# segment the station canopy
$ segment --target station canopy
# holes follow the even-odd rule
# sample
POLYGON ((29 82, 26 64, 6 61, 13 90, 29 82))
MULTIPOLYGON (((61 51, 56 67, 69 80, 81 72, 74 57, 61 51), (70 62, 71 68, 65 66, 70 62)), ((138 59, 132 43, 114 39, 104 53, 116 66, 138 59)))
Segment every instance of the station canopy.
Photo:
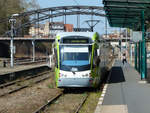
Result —
POLYGON ((134 27, 138 23, 140 22, 141 18, 142 11, 146 11, 149 7, 150 9, 150 0, 103 0, 104 8, 106 15, 106 16, 111 27, 115 27, 130 28, 134 27))

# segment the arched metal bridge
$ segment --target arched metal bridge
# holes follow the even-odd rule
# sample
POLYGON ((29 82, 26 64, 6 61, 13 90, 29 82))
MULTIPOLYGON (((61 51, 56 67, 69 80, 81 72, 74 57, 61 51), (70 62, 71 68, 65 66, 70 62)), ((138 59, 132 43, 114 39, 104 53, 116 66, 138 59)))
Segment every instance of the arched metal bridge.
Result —
MULTIPOLYGON (((81 26, 80 25, 80 15, 91 15, 91 20, 93 20, 93 16, 97 16, 104 17, 105 15, 103 7, 97 6, 62 6, 58 7, 54 7, 39 9, 26 12, 21 13, 20 12, 18 16, 14 16, 13 18, 15 18, 19 20, 21 20, 23 18, 28 17, 30 18, 28 22, 16 24, 19 26, 16 26, 16 30, 30 26, 32 24, 37 24, 37 26, 39 26, 39 22, 46 20, 50 19, 49 20, 49 22, 53 22, 53 20, 56 16, 57 17, 63 16, 63 20, 64 24, 68 23, 66 21, 67 15, 77 15, 77 27, 81 26)), ((11 17, 12 19, 12 16, 11 16, 6 19, 0 19, 0 23, 6 21, 4 22, 8 22, 11 17)), ((10 33, 10 31, 8 31, 4 34, 6 34, 10 33)))
POLYGON ((82 15, 91 15, 91 19, 93 15, 94 16, 102 16, 104 17, 105 15, 103 11, 103 7, 95 6, 62 6, 60 7, 55 7, 40 9, 27 12, 21 13, 20 12, 19 17, 32 16, 32 18, 29 23, 24 23, 22 26, 25 26, 29 24, 30 23, 31 24, 37 22, 38 22, 49 19, 50 18, 51 18, 51 22, 53 21, 52 17, 53 18, 61 16, 64 16, 64 20, 63 20, 66 25, 66 16, 69 15, 77 15, 78 17, 76 18, 78 18, 77 21, 80 21, 80 17, 79 16, 82 15))
MULTIPOLYGON (((105 16, 104 12, 103 7, 95 6, 61 6, 59 7, 54 7, 39 9, 26 12, 20 13, 19 14, 16 18, 21 18, 27 16, 32 16, 32 18, 30 22, 32 23, 33 22, 42 21, 46 19, 53 18, 61 16, 74 15, 84 15, 99 16, 103 16, 103 17, 105 16)), ((11 16, 5 19, 0 19, 0 23, 6 21, 8 21, 11 17, 11 16)))
POLYGON ((103 7, 95 6, 62 6, 58 7, 53 7, 41 9, 30 11, 22 13, 20 13, 20 16, 24 16, 36 14, 44 14, 49 15, 49 16, 54 14, 57 15, 57 12, 59 17, 59 13, 64 14, 62 15, 67 15, 68 12, 77 12, 76 14, 81 14, 78 12, 85 12, 84 14, 86 14, 86 12, 90 12, 92 14, 98 16, 103 16, 105 15, 101 15, 102 10, 103 12, 103 7), (48 14, 45 13, 49 12, 48 13, 48 14))

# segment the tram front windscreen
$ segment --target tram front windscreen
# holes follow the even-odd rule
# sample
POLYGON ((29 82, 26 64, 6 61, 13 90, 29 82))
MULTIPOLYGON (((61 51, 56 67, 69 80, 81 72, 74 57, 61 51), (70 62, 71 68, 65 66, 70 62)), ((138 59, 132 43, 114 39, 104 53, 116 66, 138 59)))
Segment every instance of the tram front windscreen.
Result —
POLYGON ((63 45, 61 46, 60 47, 60 68, 61 70, 70 71, 79 71, 88 70, 90 69, 91 53, 91 49, 92 51, 91 47, 93 46, 89 45, 83 45, 85 46, 81 45, 83 46, 79 45, 63 45), (75 70, 72 70, 73 69, 75 70))

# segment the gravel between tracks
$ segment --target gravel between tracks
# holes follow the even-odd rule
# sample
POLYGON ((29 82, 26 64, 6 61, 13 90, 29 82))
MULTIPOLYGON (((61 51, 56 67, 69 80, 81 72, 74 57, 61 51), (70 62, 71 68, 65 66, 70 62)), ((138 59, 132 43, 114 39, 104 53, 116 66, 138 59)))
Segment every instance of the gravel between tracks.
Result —
POLYGON ((54 82, 53 76, 51 76, 50 79, 44 81, 40 83, 33 85, 30 87, 24 89, 15 93, 11 94, 8 95, 0 98, 0 113, 31 113, 37 109, 39 107, 45 103, 55 95, 61 91, 58 89, 48 87, 55 83, 54 82))
POLYGON ((82 93, 84 94, 65 94, 59 98, 56 102, 53 102, 55 103, 49 106, 51 107, 47 107, 45 111, 41 112, 44 113, 74 113, 83 100, 86 95, 87 94, 82 93))

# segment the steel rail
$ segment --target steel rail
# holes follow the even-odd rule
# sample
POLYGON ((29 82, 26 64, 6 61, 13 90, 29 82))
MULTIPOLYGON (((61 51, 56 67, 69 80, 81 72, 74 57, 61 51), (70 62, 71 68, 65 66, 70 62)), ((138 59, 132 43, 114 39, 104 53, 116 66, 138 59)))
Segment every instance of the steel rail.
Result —
MULTIPOLYGON (((7 95, 7 94, 10 94, 19 91, 19 90, 29 87, 29 84, 26 85, 24 85, 20 87, 13 90, 11 90, 0 95, 0 97, 7 95)), ((36 84, 47 79, 51 76, 49 75, 48 76, 44 77, 42 79, 40 79, 34 82, 34 84, 36 84)), ((1 88, 4 88, 9 86, 15 84, 16 82, 15 83, 5 84, 4 87, 1 85, 1 88)), ((42 75, 39 75, 35 77, 29 77, 26 80, 29 80, 34 78, 36 78, 42 75)), ((43 75, 43 74, 42 74, 43 75)), ((44 75, 45 75, 45 74, 44 75)))
POLYGON ((88 93, 87 96, 83 99, 78 107, 74 113, 79 113, 79 112, 83 105, 86 101, 89 95, 88 93))
MULTIPOLYGON (((48 102, 37 109, 37 110, 32 113, 40 113, 44 111, 46 107, 50 105, 60 97, 63 93, 62 92, 56 95, 56 96, 51 99, 47 101, 48 102)), ((88 93, 86 97, 83 97, 85 98, 81 100, 80 104, 76 110, 75 113, 78 113, 81 108, 87 99, 88 97, 88 93)))
MULTIPOLYGON (((20 60, 22 59, 17 60, 19 59, 14 60, 14 65, 24 65, 33 64, 43 62, 47 61, 46 60, 46 58, 39 59, 35 59, 34 63, 32 58, 28 59, 20 60)), ((6 64, 9 64, 10 63, 10 59, 8 59, 7 61, 6 59, 6 64)))
POLYGON ((56 96, 55 96, 51 99, 47 101, 47 103, 41 106, 36 110, 32 113, 40 113, 45 110, 45 108, 51 104, 60 97, 63 93, 64 92, 59 92, 61 93, 56 94, 56 96))
MULTIPOLYGON (((16 80, 11 82, 5 83, 0 85, 0 88, 4 88, 14 84, 18 82, 21 82, 21 80, 16 80)), ((41 73, 34 76, 31 75, 33 74, 29 74, 27 78, 26 76, 23 80, 28 80, 42 75, 47 74, 48 74, 48 71, 41 73)))

